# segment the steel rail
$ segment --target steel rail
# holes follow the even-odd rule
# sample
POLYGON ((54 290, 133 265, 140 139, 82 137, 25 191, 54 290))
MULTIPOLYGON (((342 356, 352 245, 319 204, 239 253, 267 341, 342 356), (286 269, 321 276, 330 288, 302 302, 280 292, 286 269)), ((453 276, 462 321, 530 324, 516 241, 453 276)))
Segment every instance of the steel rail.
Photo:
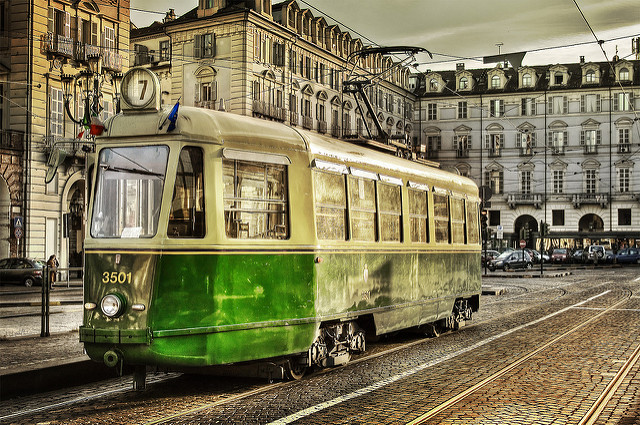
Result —
POLYGON ((420 416, 411 421, 407 422, 406 425, 416 425, 421 424, 454 405, 473 393, 498 379, 539 353, 592 322, 598 319, 605 314, 615 309, 619 306, 627 302, 629 298, 628 297, 603 310, 597 314, 582 322, 560 335, 554 338, 536 349, 525 355, 469 388, 437 406, 420 416))

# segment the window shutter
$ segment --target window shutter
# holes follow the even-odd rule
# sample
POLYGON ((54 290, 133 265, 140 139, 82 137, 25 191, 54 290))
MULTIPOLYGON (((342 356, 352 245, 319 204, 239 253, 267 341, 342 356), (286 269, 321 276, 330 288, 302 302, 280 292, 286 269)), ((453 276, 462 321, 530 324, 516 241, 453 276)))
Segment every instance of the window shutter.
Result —
POLYGON ((563 134, 563 146, 568 146, 569 142, 568 135, 568 131, 564 131, 563 134))
POLYGON ((567 114, 568 112, 568 98, 569 97, 565 96, 563 98, 563 114, 567 114))
POLYGON ((201 92, 202 92, 200 83, 196 83, 195 86, 195 94, 194 98, 195 102, 201 102, 201 92))
POLYGON ((585 95, 581 95, 580 98, 580 109, 581 113, 584 113, 586 109, 586 104, 585 95))
POLYGON ((549 97, 547 101, 547 114, 552 114, 553 112, 553 97, 549 97))
POLYGON ((499 112, 501 117, 505 115, 505 104, 503 100, 500 100, 499 103, 499 112))
POLYGON ((601 144, 601 130, 597 130, 596 133, 596 144, 599 145, 601 144))
POLYGON ((72 37, 71 36, 71 17, 69 12, 65 12, 65 19, 64 36, 68 38, 72 37))
POLYGON ((527 99, 523 98, 521 100, 521 115, 526 115, 526 100, 527 99))
POLYGON ((617 95, 613 95, 613 111, 620 111, 621 109, 619 103, 619 95, 615 94, 617 95))
POLYGON ((598 94, 596 96, 596 112, 601 112, 601 96, 602 95, 598 94))
POLYGON ((254 60, 256 61, 260 61, 260 45, 261 41, 260 39, 260 35, 256 29, 256 31, 254 35, 254 60))
POLYGON ((93 46, 97 46, 98 44, 98 23, 96 22, 92 22, 91 25, 91 43, 93 46))
POLYGON ((548 147, 552 147, 553 145, 553 133, 555 133, 551 131, 549 132, 548 133, 548 147))
POLYGON ((485 149, 490 149, 490 137, 489 135, 485 135, 485 149))
POLYGON ((202 43, 202 36, 200 35, 195 35, 194 38, 194 57, 197 58, 201 58, 202 56, 202 52, 203 48, 202 43))
POLYGON ((50 7, 48 9, 48 22, 47 24, 48 32, 53 33, 55 32, 55 27, 54 20, 55 12, 54 8, 50 7))
POLYGON ((83 25, 83 21, 81 18, 77 17, 76 18, 76 35, 78 43, 83 41, 82 33, 83 25))
POLYGON ((458 136, 456 135, 457 136, 453 136, 453 141, 452 139, 453 145, 453 150, 457 150, 458 148, 458 136))
POLYGON ((585 145, 585 138, 586 140, 585 130, 581 130, 580 135, 580 145, 583 146, 585 145))

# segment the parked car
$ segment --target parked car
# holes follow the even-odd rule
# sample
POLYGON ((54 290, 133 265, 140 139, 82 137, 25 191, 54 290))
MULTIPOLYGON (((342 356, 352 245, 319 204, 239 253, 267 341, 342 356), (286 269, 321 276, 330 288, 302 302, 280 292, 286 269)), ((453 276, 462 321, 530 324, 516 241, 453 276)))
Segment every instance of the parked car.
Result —
POLYGON ((621 264, 628 263, 636 263, 640 264, 640 250, 637 248, 627 248, 620 250, 616 256, 616 261, 621 264))
POLYGON ((572 261, 575 263, 579 263, 583 262, 583 257, 582 259, 583 254, 583 250, 577 250, 573 253, 572 257, 572 261))
POLYGON ((38 260, 26 258, 7 258, 0 260, 0 285, 5 284, 22 284, 28 287, 32 286, 35 284, 42 285, 44 263, 38 260))
POLYGON ((532 259, 534 263, 540 263, 541 261, 544 263, 549 262, 549 256, 545 254, 542 254, 536 250, 525 248, 525 251, 529 254, 532 259))
POLYGON ((498 257, 500 254, 498 251, 494 250, 486 250, 486 258, 485 256, 485 252, 483 249, 481 252, 481 260, 483 265, 485 264, 489 264, 489 262, 498 257))
POLYGON ((615 262, 616 255, 614 254, 612 250, 605 250, 605 255, 604 259, 606 263, 611 263, 615 262))
POLYGON ((599 261, 604 260, 605 254, 605 248, 601 245, 589 245, 583 252, 583 261, 588 262, 594 262, 594 263, 599 261))
POLYGON ((557 263, 567 263, 569 260, 569 254, 567 250, 568 249, 562 248, 555 248, 552 253, 551 260, 554 264, 557 263))
POLYGON ((496 269, 501 268, 506 271, 507 270, 518 268, 525 268, 530 269, 534 266, 532 260, 528 253, 521 250, 517 250, 515 251, 510 251, 502 253, 499 257, 491 261, 488 266, 491 271, 495 271, 496 269))

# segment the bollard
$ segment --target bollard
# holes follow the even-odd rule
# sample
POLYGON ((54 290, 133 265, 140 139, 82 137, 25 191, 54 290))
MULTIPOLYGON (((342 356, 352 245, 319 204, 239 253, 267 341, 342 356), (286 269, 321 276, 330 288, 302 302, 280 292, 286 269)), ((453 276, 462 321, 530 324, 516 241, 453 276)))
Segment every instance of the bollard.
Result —
POLYGON ((49 306, 50 302, 49 279, 49 267, 45 265, 44 271, 44 275, 42 279, 42 286, 41 309, 41 337, 46 337, 50 336, 49 327, 49 313, 50 315, 49 306))

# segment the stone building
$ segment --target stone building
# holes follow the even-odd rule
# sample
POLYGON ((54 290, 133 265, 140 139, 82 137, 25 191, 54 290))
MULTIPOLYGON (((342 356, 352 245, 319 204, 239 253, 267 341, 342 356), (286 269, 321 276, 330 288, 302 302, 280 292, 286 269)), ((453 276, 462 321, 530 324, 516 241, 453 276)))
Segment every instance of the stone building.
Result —
POLYGON ((502 65, 489 69, 466 69, 462 64, 454 71, 424 73, 418 92, 420 116, 415 125, 424 155, 473 178, 478 184, 489 187, 493 194, 487 204, 489 227, 494 231, 493 244, 513 247, 522 236, 521 229, 528 229, 528 246, 534 246, 539 235, 541 222, 548 223, 551 234, 546 246, 578 247, 599 242, 614 248, 629 244, 635 245, 640 237, 640 179, 634 169, 639 168, 640 134, 637 111, 640 104, 640 62, 615 58, 612 63, 580 61, 576 63, 541 66, 523 66, 517 69, 502 65), (497 230, 503 230, 503 241, 495 239, 497 230))
POLYGON ((84 128, 70 118, 64 105, 69 102, 69 113, 77 120, 83 116, 85 105, 83 98, 95 90, 100 93, 101 119, 112 113, 116 102, 113 77, 128 67, 129 30, 129 0, 111 0, 107 2, 54 0, 40 1, 11 0, 1 2, 0 44, 0 153, 2 160, 0 171, 0 257, 24 255, 43 260, 55 252, 63 265, 81 266, 85 200, 85 156, 92 148, 90 139, 80 134, 84 128), (65 92, 62 75, 68 76, 69 86, 65 92), (99 84, 93 87, 94 76, 99 84))

